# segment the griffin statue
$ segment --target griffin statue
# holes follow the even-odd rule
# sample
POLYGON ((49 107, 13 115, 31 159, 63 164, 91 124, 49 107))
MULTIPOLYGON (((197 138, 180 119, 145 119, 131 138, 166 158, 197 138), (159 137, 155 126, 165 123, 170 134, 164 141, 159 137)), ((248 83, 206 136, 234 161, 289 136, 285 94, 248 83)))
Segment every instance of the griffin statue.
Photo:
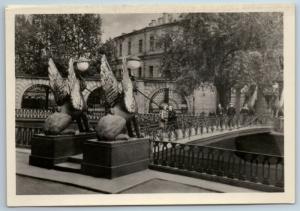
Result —
MULTIPOLYGON (((130 137, 141 137, 139 127, 136 116, 137 108, 136 102, 134 96, 134 87, 128 71, 126 57, 123 58, 122 74, 122 78, 121 82, 118 82, 109 65, 105 55, 101 55, 100 74, 100 84, 104 93, 107 110, 107 115, 106 115, 100 119, 96 127, 96 133, 99 140, 114 140, 127 139, 130 137), (133 131, 132 124, 133 124, 135 132, 133 131)), ((44 128, 45 135, 55 135, 67 133, 67 127, 71 124, 73 120, 76 120, 80 132, 90 132, 94 130, 89 125, 87 115, 87 105, 81 92, 87 88, 81 74, 82 70, 79 69, 77 64, 80 62, 84 63, 88 61, 80 60, 76 61, 71 58, 69 61, 68 74, 68 78, 63 78, 55 65, 54 61, 50 57, 48 67, 50 86, 54 94, 54 97, 57 104, 61 108, 61 112, 56 112, 48 117, 45 121, 44 128)))
POLYGON ((101 58, 100 73, 100 80, 101 86, 104 92, 105 98, 106 103, 109 109, 108 114, 100 119, 96 128, 96 132, 98 139, 111 141, 112 140, 128 139, 130 137, 141 137, 139 127, 136 116, 137 107, 133 92, 134 91, 134 87, 128 72, 127 63, 126 57, 123 57, 122 72, 122 78, 121 82, 118 82, 111 69, 104 54, 101 58), (135 131, 135 134, 133 133, 132 124, 133 123, 135 131), (126 128, 129 135, 125 134, 126 128))
POLYGON ((57 68, 52 58, 50 58, 48 64, 48 73, 50 82, 50 86, 54 94, 54 97, 57 104, 61 108, 61 112, 56 112, 48 117, 45 121, 44 128, 45 134, 50 135, 56 135, 61 134, 68 133, 66 129, 72 122, 72 120, 76 120, 78 127, 80 132, 88 132, 92 131, 89 125, 87 115, 87 105, 83 97, 82 92, 87 87, 81 75, 82 70, 78 69, 77 63, 87 62, 81 59, 75 62, 72 58, 69 60, 68 73, 68 78, 63 78, 57 68))

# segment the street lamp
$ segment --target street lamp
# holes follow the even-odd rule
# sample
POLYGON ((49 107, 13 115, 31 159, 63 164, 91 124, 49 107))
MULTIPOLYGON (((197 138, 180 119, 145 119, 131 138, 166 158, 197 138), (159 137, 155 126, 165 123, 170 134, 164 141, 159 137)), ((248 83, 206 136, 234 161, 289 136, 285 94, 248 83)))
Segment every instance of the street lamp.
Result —
POLYGON ((79 71, 84 72, 89 68, 89 64, 90 60, 84 57, 80 57, 76 62, 77 62, 77 67, 79 71))

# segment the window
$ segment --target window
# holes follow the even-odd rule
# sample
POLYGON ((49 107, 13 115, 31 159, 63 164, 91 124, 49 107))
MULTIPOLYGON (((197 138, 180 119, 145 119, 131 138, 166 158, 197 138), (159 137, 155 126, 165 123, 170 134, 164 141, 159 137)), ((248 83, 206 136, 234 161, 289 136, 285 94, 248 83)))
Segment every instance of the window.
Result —
POLYGON ((149 66, 149 77, 151 77, 152 78, 154 74, 152 73, 154 72, 153 68, 154 70, 153 66, 149 66))
POLYGON ((154 36, 150 36, 150 51, 154 51, 154 36))
POLYGON ((132 54, 131 53, 131 41, 128 41, 128 55, 132 54))
POLYGON ((138 78, 142 78, 142 69, 143 68, 139 67, 138 72, 138 78))
POLYGON ((122 56, 122 43, 120 43, 119 48, 119 56, 122 56))
POLYGON ((139 40, 139 53, 142 53, 143 51, 143 40, 139 40))

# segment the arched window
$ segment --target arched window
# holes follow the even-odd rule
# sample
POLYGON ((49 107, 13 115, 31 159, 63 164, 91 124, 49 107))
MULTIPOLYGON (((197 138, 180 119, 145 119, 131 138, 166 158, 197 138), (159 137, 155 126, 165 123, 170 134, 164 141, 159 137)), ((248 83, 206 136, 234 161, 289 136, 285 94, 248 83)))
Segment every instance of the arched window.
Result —
POLYGON ((187 102, 183 94, 180 93, 174 90, 170 90, 169 88, 163 88, 154 93, 152 97, 151 98, 149 108, 149 113, 154 113, 159 112, 159 106, 160 106, 164 103, 172 106, 177 113, 185 113, 188 111, 188 107, 187 102))
POLYGON ((32 109, 49 109, 53 110, 54 109, 56 105, 55 101, 54 96, 49 86, 45 85, 34 85, 30 87, 23 93, 22 100, 21 108, 32 109))
POLYGON ((93 91, 90 94, 87 100, 88 110, 91 112, 104 112, 105 110, 105 98, 103 89, 100 87, 98 88, 97 88, 93 91))

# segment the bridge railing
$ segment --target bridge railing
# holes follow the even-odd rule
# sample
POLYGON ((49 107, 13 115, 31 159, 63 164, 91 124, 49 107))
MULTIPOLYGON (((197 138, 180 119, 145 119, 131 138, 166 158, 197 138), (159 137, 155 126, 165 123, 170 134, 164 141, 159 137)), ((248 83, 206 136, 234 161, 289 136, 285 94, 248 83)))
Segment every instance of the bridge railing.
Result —
POLYGON ((284 185, 284 159, 282 156, 278 156, 266 154, 262 154, 207 146, 200 146, 188 144, 183 144, 172 142, 168 142, 151 140, 150 142, 152 147, 150 168, 162 171, 211 180, 232 184, 265 191, 283 191, 284 185))
POLYGON ((15 132, 15 139, 16 147, 26 148, 30 148, 31 142, 31 140, 34 134, 38 134, 43 132, 44 119, 35 119, 34 121, 26 119, 16 119, 15 132))
MULTIPOLYGON (((146 136, 152 136, 153 133, 162 140, 167 140, 171 141, 205 133, 211 133, 218 131, 233 129, 251 125, 264 124, 268 121, 261 117, 259 119, 255 116, 251 117, 245 117, 237 116, 231 119, 232 118, 226 116, 218 117, 205 117, 202 115, 178 115, 176 122, 167 122, 165 127, 163 129, 159 128, 159 115, 151 113, 152 114, 137 114, 142 132, 146 136)), ((15 113, 16 121, 15 131, 16 137, 16 145, 20 147, 30 147, 31 138, 34 134, 43 132, 43 120, 54 112, 50 110, 24 109, 16 109, 15 113)), ((93 112, 88 115, 91 125, 95 126, 101 117, 105 116, 104 112, 93 112)))
POLYGON ((142 130, 146 136, 150 137, 152 140, 169 141, 175 141, 205 134, 239 129, 244 127, 259 126, 273 126, 273 119, 268 116, 258 116, 252 115, 250 116, 236 116, 232 117, 224 116, 219 116, 207 117, 195 116, 193 120, 193 118, 186 119, 184 120, 180 119, 179 121, 167 123, 164 128, 160 128, 157 124, 151 124, 146 127, 142 130))
POLYGON ((42 109, 44 110, 38 109, 15 109, 15 114, 16 120, 21 119, 44 119, 46 118, 54 112, 52 110, 48 110, 42 109))

